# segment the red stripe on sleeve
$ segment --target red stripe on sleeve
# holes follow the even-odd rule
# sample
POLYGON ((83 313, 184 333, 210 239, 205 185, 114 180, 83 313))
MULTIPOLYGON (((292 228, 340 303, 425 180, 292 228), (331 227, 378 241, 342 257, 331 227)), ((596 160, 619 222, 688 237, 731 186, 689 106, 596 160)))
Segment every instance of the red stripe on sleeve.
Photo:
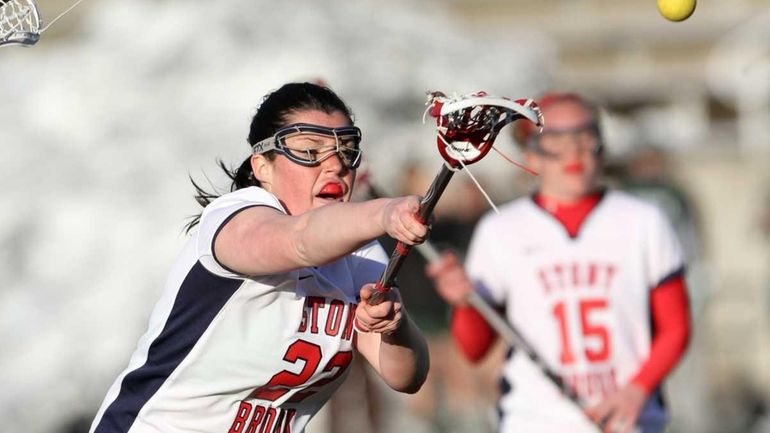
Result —
POLYGON ((653 289, 651 293, 651 305, 652 319, 654 328, 650 355, 631 382, 640 386, 649 393, 656 388, 682 357, 688 343, 690 335, 690 315, 689 306, 685 283, 683 277, 678 276, 653 289))
POLYGON ((462 306, 454 309, 452 314, 451 327, 451 332, 455 342, 459 347, 468 360, 474 363, 480 361, 492 346, 496 339, 496 335, 494 331, 481 315, 473 308, 469 306, 462 306))

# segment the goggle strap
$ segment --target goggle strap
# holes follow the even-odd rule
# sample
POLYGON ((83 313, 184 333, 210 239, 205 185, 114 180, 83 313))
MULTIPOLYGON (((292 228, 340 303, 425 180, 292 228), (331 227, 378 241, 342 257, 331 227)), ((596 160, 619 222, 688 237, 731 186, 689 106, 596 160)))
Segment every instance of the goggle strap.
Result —
POLYGON ((252 154, 260 154, 268 152, 274 150, 280 150, 274 135, 255 143, 252 147, 252 154))

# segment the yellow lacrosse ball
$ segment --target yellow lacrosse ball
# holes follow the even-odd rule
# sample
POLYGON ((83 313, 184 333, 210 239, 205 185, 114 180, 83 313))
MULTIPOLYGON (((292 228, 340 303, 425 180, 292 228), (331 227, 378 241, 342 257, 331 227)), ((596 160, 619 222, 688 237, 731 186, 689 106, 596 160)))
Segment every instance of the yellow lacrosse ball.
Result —
POLYGON ((694 11, 696 6, 696 0, 657 0, 657 7, 661 15, 665 18, 671 21, 678 22, 683 21, 690 17, 694 11))

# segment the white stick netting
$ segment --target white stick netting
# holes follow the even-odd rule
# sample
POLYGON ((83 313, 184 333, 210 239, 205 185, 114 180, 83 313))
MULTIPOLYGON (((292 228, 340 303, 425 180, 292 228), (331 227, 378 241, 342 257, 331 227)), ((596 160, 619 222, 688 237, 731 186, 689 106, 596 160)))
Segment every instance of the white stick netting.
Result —
POLYGON ((31 0, 0 0, 0 44, 15 43, 30 44, 37 40, 40 30, 40 17, 35 5, 31 0))

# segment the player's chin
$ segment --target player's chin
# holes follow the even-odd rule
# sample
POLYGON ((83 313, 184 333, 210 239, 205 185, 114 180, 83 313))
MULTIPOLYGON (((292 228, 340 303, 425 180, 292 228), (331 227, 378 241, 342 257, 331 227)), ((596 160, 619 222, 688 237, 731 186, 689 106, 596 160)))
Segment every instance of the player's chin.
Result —
POLYGON ((337 203, 341 203, 347 201, 346 197, 342 196, 315 196, 314 199, 314 207, 318 207, 330 204, 337 203))
POLYGON ((565 179, 564 186, 569 191, 569 195, 576 196, 583 196, 591 192, 593 188, 591 180, 581 176, 576 176, 565 179))

